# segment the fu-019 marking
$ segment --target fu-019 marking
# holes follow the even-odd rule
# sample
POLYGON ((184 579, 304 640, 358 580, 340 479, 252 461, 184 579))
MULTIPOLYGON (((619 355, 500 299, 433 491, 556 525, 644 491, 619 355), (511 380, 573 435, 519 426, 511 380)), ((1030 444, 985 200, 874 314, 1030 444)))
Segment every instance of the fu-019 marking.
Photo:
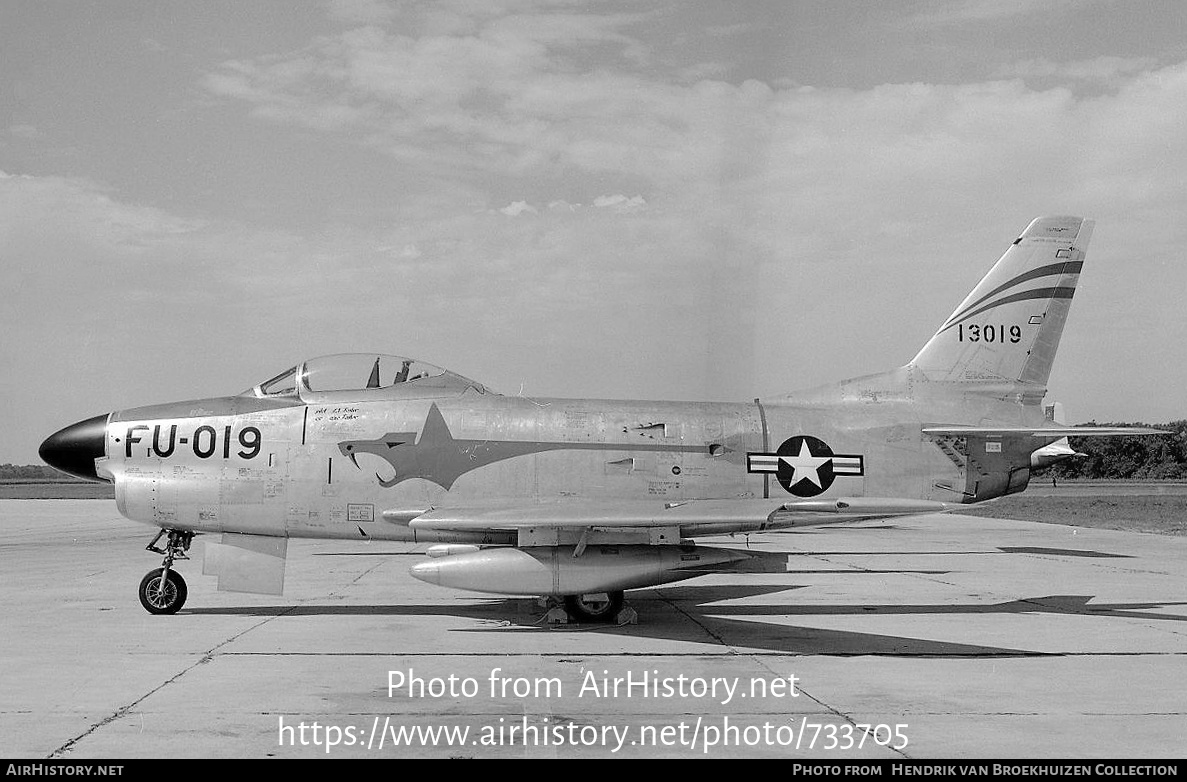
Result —
POLYGON ((232 426, 228 425, 221 430, 209 425, 199 426, 189 434, 178 437, 178 425, 174 424, 168 426, 167 430, 159 424, 152 427, 145 425, 135 425, 128 427, 125 437, 125 457, 131 459, 133 455, 133 446, 144 439, 137 432, 153 431, 146 455, 167 458, 173 456, 179 446, 188 444, 195 456, 205 459, 213 456, 221 449, 221 458, 230 459, 234 441, 242 448, 234 453, 242 459, 252 459, 260 453, 262 446, 262 434, 256 426, 246 426, 238 432, 236 438, 232 438, 232 426))

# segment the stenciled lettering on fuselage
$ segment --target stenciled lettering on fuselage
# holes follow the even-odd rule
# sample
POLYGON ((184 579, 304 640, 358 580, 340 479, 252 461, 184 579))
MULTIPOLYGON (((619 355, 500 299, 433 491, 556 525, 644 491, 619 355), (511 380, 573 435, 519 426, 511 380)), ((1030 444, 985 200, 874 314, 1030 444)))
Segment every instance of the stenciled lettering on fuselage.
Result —
POLYGON ((386 488, 413 478, 427 479, 449 491, 461 475, 485 465, 523 455, 558 450, 597 450, 621 452, 632 451, 704 453, 707 447, 701 445, 557 442, 455 439, 435 402, 430 408, 421 432, 388 433, 376 439, 343 441, 338 444, 340 452, 349 458, 356 467, 363 469, 356 458, 360 454, 370 454, 385 460, 394 469, 394 477, 386 478, 376 474, 379 484, 386 488))
POLYGON ((787 492, 800 497, 811 497, 825 492, 832 484, 837 476, 864 476, 864 459, 863 455, 834 454, 830 447, 820 439, 809 435, 798 435, 786 439, 774 453, 748 453, 747 458, 747 470, 751 473, 775 474, 778 482, 787 492))
POLYGON ((148 426, 141 424, 128 427, 124 437, 125 457, 133 458, 133 446, 145 442, 148 457, 170 458, 180 448, 186 448, 199 458, 221 457, 229 460, 233 454, 244 459, 252 459, 261 453, 262 439, 260 430, 254 426, 243 427, 233 434, 233 428, 230 424, 220 428, 202 424, 191 430, 179 429, 178 424, 148 426))

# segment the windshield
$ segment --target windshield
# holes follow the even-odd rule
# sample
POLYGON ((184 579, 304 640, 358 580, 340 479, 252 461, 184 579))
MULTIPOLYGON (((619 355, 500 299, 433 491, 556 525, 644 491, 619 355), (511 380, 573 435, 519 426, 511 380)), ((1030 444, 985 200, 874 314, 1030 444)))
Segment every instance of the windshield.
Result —
POLYGON ((296 391, 296 383, 297 367, 292 367, 274 378, 263 383, 259 387, 259 393, 263 396, 272 396, 295 395, 296 391))

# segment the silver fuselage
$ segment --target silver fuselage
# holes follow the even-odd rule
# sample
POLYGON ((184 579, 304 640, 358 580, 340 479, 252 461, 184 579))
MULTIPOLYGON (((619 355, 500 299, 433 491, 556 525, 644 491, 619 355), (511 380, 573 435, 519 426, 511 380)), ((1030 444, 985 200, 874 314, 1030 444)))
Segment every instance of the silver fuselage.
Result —
MULTIPOLYGON (((469 506, 487 509, 549 503, 715 500, 797 499, 773 471, 761 471, 756 455, 772 454, 789 438, 810 435, 853 466, 801 488, 820 498, 876 496, 971 502, 1025 488, 1029 452, 984 454, 975 442, 946 442, 921 434, 924 423, 974 421, 1023 426, 1043 420, 1038 404, 1021 404, 1022 387, 961 395, 907 367, 790 396, 745 404, 529 398, 500 395, 472 386, 418 390, 415 384, 274 399, 245 395, 130 409, 111 414, 106 428, 106 457, 97 461, 100 475, 114 482, 119 510, 131 519, 167 529, 296 537, 462 542, 514 542, 498 532, 447 532, 409 528, 406 520, 430 508, 469 506)), ((707 521, 683 527, 684 536, 740 531, 740 525, 707 521)))

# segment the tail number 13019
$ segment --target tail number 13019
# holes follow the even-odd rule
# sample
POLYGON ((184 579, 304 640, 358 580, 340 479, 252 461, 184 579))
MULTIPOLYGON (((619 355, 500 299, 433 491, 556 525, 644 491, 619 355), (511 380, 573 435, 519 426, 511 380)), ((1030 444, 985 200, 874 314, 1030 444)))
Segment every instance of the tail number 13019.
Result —
POLYGON ((975 343, 980 342, 995 343, 1017 343, 1021 341, 1022 331, 1020 325, 984 324, 960 324, 958 328, 958 341, 975 343))

